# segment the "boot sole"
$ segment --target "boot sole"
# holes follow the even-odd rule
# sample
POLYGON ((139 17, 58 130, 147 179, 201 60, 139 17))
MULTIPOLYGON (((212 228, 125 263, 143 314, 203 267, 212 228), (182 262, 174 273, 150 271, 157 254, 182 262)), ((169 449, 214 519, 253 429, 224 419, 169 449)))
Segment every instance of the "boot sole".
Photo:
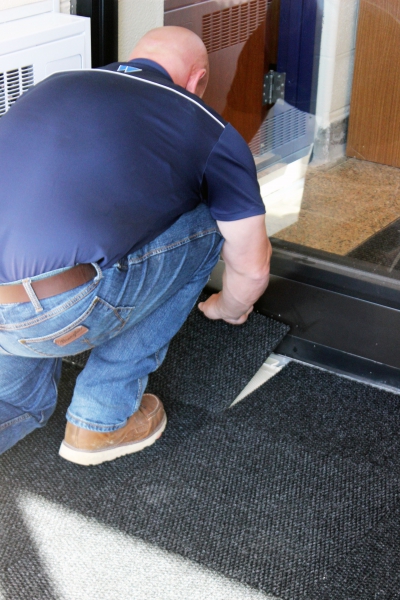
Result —
POLYGON ((59 451, 59 455, 63 458, 71 462, 84 466, 98 465, 104 462, 110 461, 123 456, 140 451, 156 442, 161 436, 165 429, 168 420, 165 414, 163 420, 157 429, 151 435, 144 439, 137 442, 127 444, 104 450, 92 451, 87 451, 74 448, 62 441, 59 451))

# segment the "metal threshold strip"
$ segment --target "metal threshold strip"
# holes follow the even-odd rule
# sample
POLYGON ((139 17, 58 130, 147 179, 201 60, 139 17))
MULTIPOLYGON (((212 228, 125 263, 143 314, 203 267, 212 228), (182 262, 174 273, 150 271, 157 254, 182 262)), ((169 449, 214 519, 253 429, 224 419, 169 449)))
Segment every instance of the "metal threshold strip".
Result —
MULTIPOLYGON (((398 350, 398 333, 400 329, 400 280, 390 278, 378 270, 371 273, 338 261, 334 263, 322 257, 301 254, 298 250, 288 250, 274 245, 274 255, 271 265, 271 279, 268 289, 258 302, 255 308, 261 313, 289 325, 291 330, 275 351, 277 354, 381 386, 400 390, 400 354, 398 350)), ((221 260, 213 272, 208 287, 212 290, 220 290, 222 283, 223 263, 221 260)))

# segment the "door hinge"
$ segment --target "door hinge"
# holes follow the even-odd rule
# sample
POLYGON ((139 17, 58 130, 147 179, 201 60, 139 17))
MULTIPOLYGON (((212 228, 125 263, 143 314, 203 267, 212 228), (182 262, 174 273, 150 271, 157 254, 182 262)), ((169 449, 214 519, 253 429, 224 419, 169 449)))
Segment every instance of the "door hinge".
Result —
POLYGON ((264 75, 263 94, 263 105, 271 104, 275 103, 279 99, 284 99, 286 73, 279 73, 272 70, 264 75))

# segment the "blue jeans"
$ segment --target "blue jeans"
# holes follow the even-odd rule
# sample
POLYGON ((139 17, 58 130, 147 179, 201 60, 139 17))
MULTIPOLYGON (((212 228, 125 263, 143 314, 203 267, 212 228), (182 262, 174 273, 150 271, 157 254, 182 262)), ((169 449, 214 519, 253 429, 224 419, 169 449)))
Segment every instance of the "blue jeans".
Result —
POLYGON ((35 303, 0 304, 0 454, 33 430, 44 425, 55 409, 62 357, 92 349, 88 362, 78 377, 67 416, 70 422, 80 427, 99 432, 109 432, 124 426, 127 420, 139 407, 149 374, 160 366, 166 354, 170 340, 181 327, 195 303, 219 257, 223 239, 206 206, 201 204, 193 211, 182 216, 175 224, 153 241, 102 272, 96 264, 97 276, 91 281, 75 289, 35 303), (69 343, 60 346, 54 342, 60 338, 69 343))

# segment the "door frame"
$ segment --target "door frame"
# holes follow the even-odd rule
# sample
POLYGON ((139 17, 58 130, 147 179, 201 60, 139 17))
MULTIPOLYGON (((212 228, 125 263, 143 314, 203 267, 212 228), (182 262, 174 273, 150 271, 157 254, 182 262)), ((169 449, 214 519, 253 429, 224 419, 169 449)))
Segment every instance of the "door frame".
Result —
POLYGON ((316 113, 317 84, 318 78, 321 38, 323 17, 324 0, 280 0, 277 71, 286 74, 285 93, 285 101, 302 111, 312 114, 316 113))

